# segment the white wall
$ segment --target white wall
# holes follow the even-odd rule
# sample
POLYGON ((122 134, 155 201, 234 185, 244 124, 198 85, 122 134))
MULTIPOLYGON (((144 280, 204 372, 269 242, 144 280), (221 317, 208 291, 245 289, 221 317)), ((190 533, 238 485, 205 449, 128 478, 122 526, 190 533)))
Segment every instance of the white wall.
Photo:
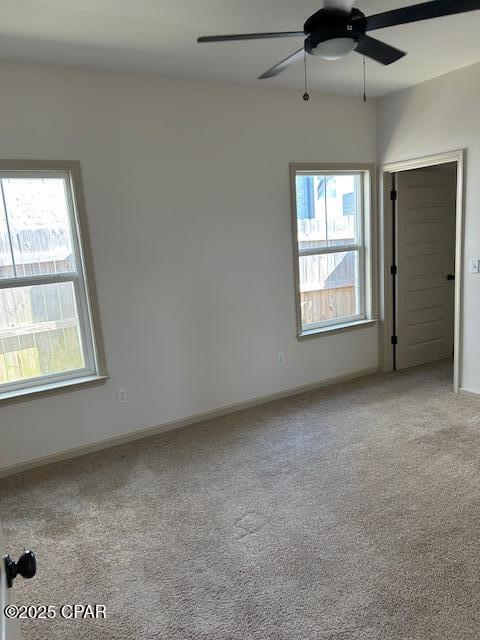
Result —
POLYGON ((376 158, 375 108, 356 99, 317 95, 306 105, 298 92, 165 81, 152 77, 102 74, 14 64, 0 64, 0 158, 73 159, 81 162, 108 368, 111 379, 106 385, 0 407, 0 468, 266 394, 377 366, 377 331, 376 327, 298 342, 296 336, 289 189, 289 162, 374 162, 376 158), (127 387, 129 404, 116 405, 115 388, 127 387), (276 366, 274 355, 278 350, 286 353, 285 367, 276 366))
POLYGON ((470 258, 480 257, 480 138, 479 118, 480 114, 480 64, 476 64, 409 89, 386 97, 378 102, 378 121, 379 163, 384 164, 463 148, 467 149, 464 273, 463 283, 463 344, 461 356, 461 387, 480 394, 480 334, 478 330, 480 314, 480 277, 469 274, 470 258))

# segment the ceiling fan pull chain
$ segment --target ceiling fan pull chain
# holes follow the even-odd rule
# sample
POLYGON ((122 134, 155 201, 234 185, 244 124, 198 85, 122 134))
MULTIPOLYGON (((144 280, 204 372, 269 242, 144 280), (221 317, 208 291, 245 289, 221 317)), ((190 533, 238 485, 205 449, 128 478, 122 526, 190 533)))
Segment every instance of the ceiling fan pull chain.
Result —
POLYGON ((367 102, 366 88, 366 58, 364 55, 363 60, 363 101, 366 102, 367 102))
POLYGON ((304 101, 308 101, 310 100, 310 96, 308 92, 307 79, 307 54, 305 49, 304 51, 304 75, 305 87, 305 91, 303 95, 303 99, 304 101))

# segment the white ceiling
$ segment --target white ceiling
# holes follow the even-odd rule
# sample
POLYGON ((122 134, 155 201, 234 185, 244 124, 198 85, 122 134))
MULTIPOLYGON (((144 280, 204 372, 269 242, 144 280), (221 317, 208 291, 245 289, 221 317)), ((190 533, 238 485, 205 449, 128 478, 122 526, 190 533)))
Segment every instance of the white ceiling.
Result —
MULTIPOLYGON (((296 88, 303 89, 303 71, 301 62, 273 80, 257 81, 256 76, 303 45, 301 38, 230 43, 195 44, 198 35, 302 29, 305 19, 321 7, 321 0, 2 0, 0 16, 0 59, 36 62, 98 69, 154 73, 167 77, 197 79, 216 82, 296 88)), ((373 35, 409 52, 406 58, 386 68, 374 62, 367 62, 368 87, 370 96, 379 96, 426 80, 480 60, 480 11, 376 31, 373 35)), ((360 95, 362 91, 362 57, 354 53, 345 59, 331 63, 309 56, 310 90, 360 95)), ((412 4, 412 0, 357 0, 355 5, 367 15, 412 4)))

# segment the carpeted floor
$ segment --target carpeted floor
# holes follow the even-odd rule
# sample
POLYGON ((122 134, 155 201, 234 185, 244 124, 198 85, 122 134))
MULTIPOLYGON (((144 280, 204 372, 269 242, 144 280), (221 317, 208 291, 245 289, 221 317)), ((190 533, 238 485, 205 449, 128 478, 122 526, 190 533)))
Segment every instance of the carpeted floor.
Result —
POLYGON ((480 402, 452 394, 449 362, 385 376, 380 375, 291 398, 4 480, 0 485, 1 507, 10 551, 29 543, 38 554, 39 574, 32 582, 16 580, 17 602, 59 605, 69 602, 106 604, 107 621, 36 621, 23 624, 25 640, 313 640, 459 640, 480 638, 480 402))

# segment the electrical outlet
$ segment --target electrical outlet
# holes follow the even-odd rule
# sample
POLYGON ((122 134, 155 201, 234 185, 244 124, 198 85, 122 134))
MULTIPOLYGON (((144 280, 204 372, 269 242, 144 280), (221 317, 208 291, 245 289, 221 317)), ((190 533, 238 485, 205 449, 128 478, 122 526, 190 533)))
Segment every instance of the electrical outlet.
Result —
POLYGON ((118 388, 117 391, 117 398, 118 404, 126 404, 128 400, 127 397, 127 393, 126 388, 118 388))
POLYGON ((283 352, 279 352, 276 354, 277 364, 277 365, 281 366, 285 364, 285 353, 283 352))

